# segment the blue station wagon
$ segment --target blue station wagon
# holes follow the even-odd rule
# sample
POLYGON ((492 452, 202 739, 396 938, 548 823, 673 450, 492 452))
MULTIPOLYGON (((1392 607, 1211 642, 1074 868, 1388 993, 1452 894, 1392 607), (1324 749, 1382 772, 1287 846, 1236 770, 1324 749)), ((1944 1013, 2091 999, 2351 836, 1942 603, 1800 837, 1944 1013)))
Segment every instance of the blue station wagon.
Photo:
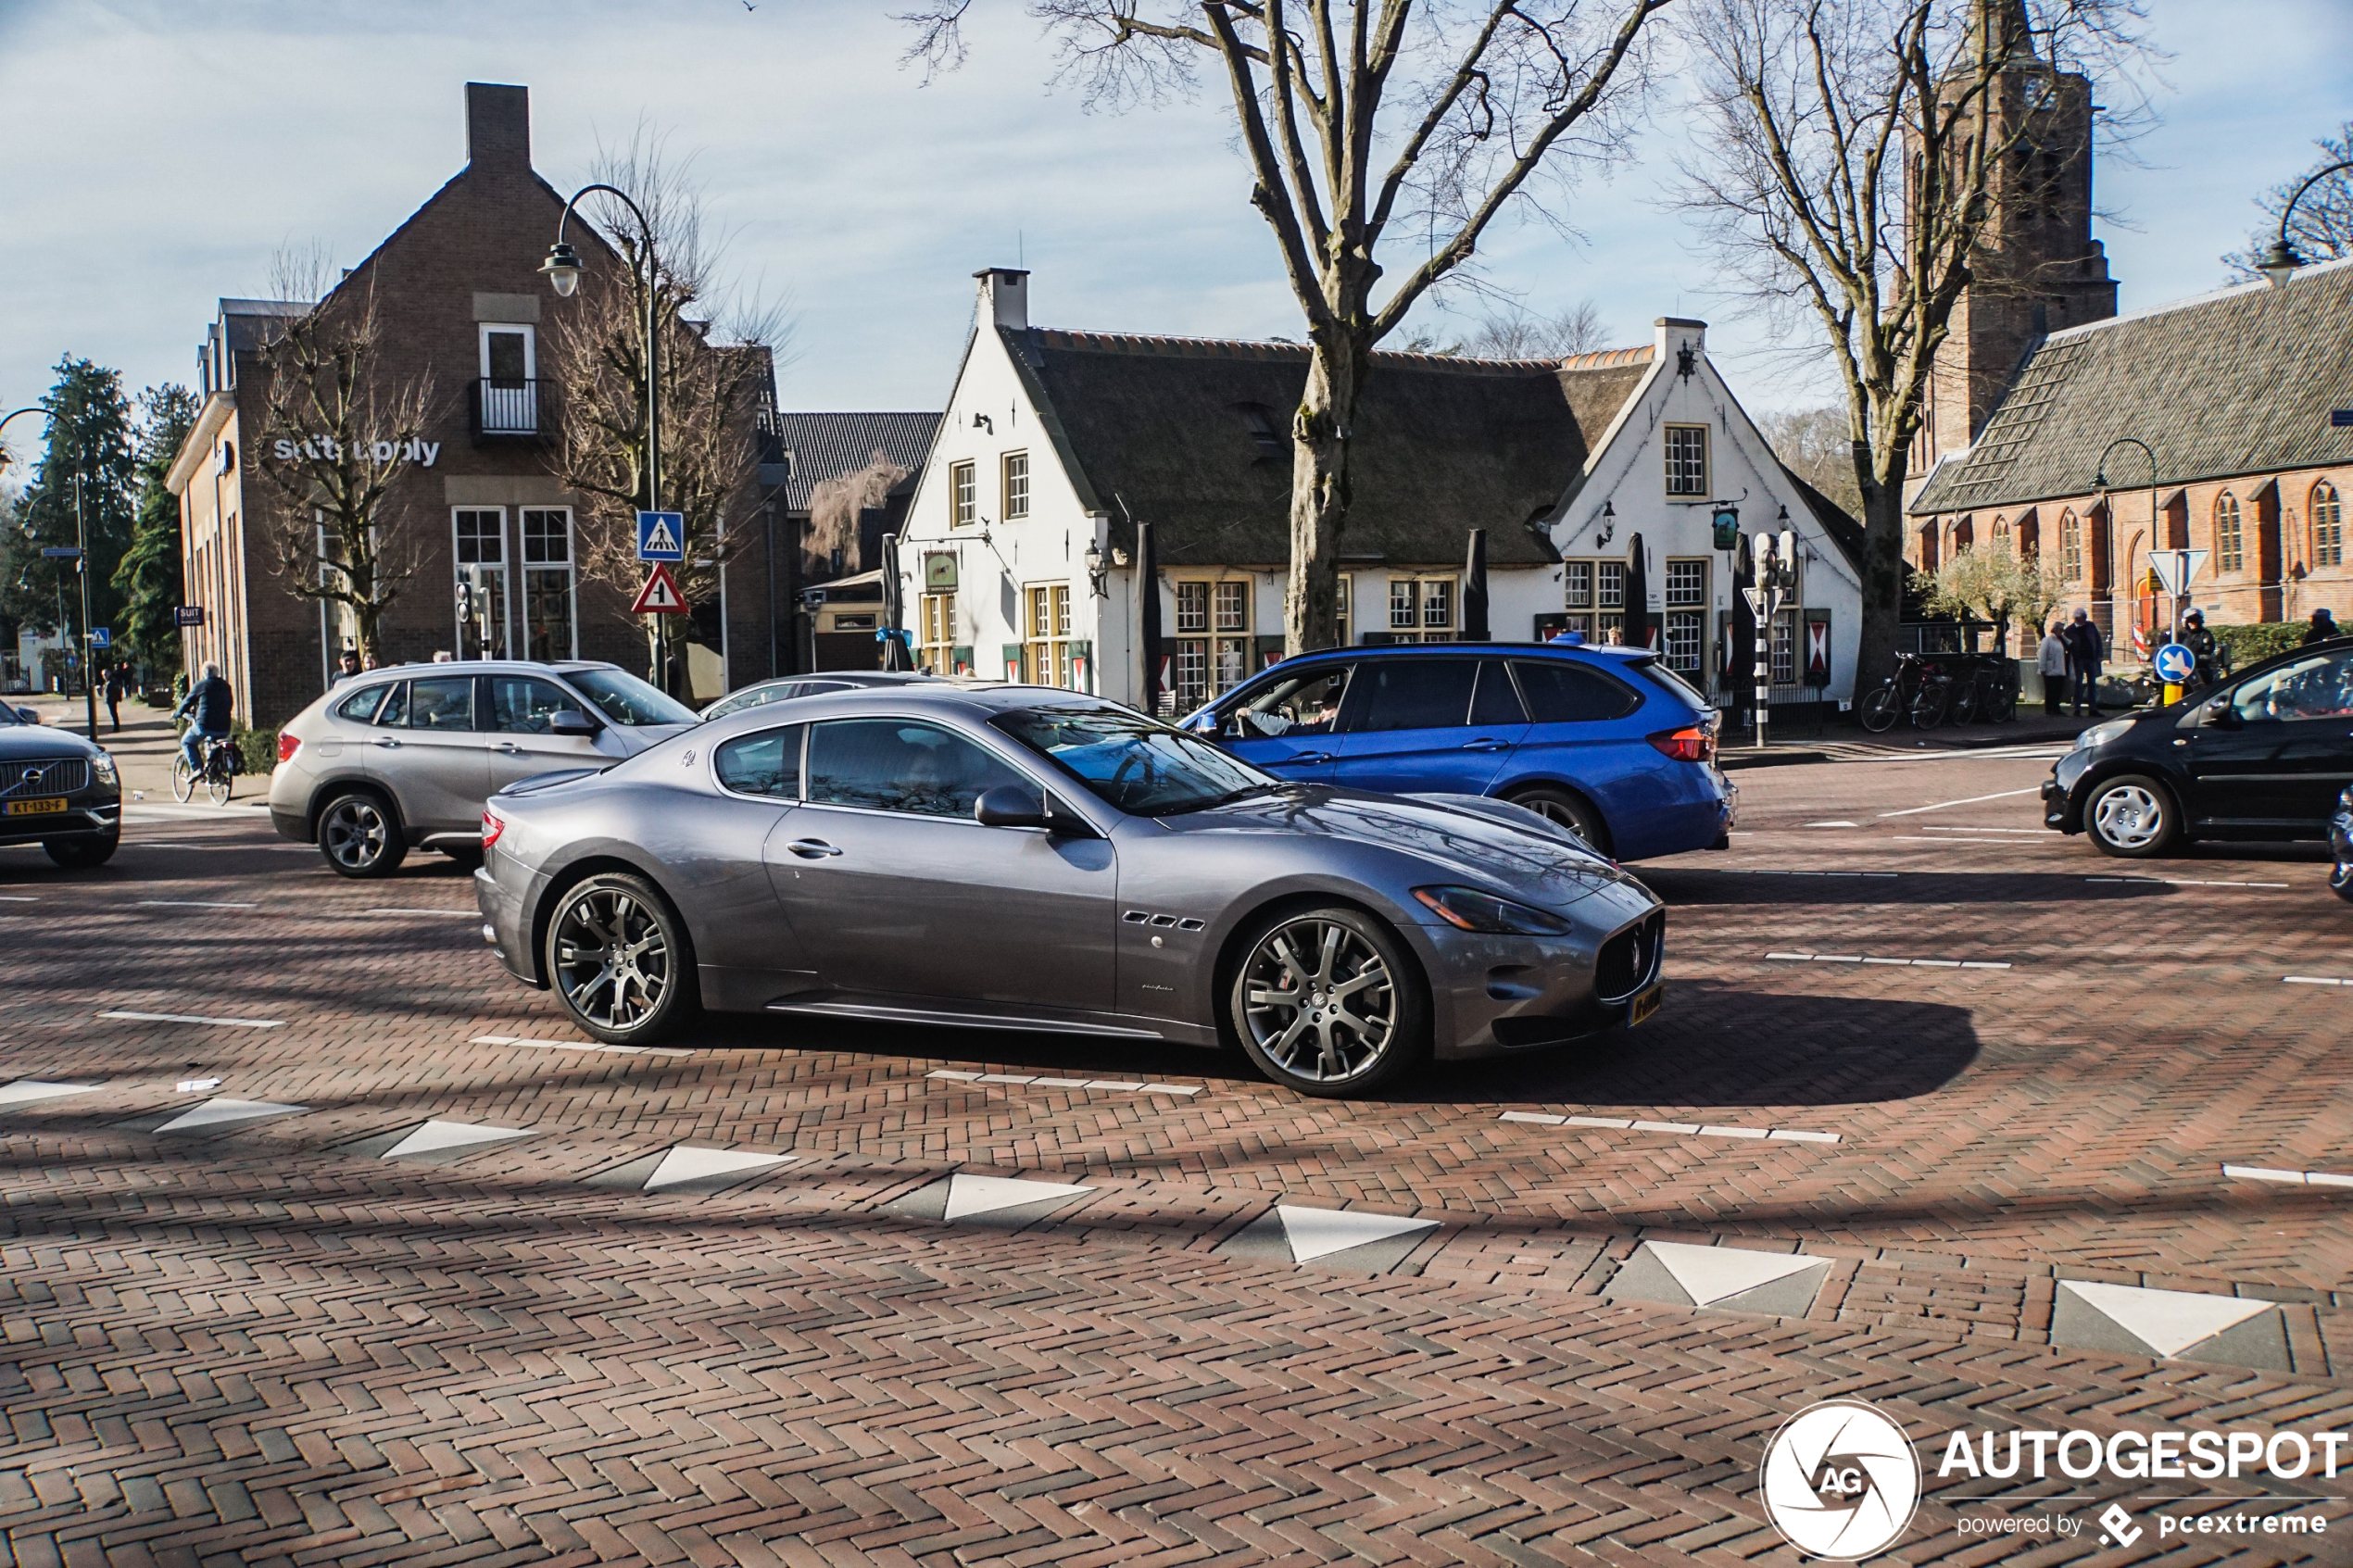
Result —
POLYGON ((1481 795, 1514 801, 1571 829, 1605 854, 1625 861, 1727 846, 1733 817, 1732 789, 1713 764, 1718 719, 1704 698, 1647 649, 1554 643, 1391 646, 1334 649, 1283 661, 1189 716, 1183 725, 1277 776, 1388 793, 1481 795))

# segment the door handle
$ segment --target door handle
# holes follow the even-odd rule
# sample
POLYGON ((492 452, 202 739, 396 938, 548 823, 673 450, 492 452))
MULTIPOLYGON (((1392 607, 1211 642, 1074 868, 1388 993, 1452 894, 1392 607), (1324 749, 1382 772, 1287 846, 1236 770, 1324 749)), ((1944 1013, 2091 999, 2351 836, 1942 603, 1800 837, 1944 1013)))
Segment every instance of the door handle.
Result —
POLYGON ((1334 760, 1333 754, 1315 752, 1309 752, 1293 755, 1282 760, 1288 764, 1321 764, 1334 760))
POLYGON ((386 748, 398 748, 400 744, 396 739, 386 737, 377 739, 372 743, 377 746, 386 748))
POLYGON ((1509 743, 1484 738, 1463 744, 1462 750, 1470 751, 1491 752, 1507 749, 1509 743))
POLYGON ((804 839, 794 842, 788 846, 789 850, 798 857, 810 859, 841 856, 845 852, 838 847, 818 839, 804 839))
POLYGON ((512 755, 520 755, 523 749, 516 744, 511 742, 501 742, 494 748, 500 752, 512 755))

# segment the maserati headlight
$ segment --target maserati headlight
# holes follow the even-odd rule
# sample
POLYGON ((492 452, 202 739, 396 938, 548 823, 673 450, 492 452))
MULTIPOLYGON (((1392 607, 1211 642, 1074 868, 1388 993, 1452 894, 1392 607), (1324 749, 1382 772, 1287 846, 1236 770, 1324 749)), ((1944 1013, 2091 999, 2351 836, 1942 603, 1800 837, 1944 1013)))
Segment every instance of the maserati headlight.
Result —
POLYGON ((120 789, 120 777, 116 762, 110 754, 102 750, 91 759, 91 768, 99 784, 109 789, 120 789))
POLYGON ((1414 888, 1414 897, 1447 922, 1462 930, 1478 933, 1541 935, 1565 935, 1572 933, 1576 927, 1564 917, 1465 885, 1414 888))

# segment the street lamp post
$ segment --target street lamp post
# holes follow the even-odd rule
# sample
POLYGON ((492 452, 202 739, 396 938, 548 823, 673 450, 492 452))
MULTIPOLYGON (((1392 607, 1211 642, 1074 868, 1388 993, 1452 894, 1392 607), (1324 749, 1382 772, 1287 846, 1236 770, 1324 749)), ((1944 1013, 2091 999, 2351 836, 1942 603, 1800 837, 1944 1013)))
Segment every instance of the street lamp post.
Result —
MULTIPOLYGON (((2149 470, 2150 546, 2152 554, 2156 553, 2158 535, 2157 495, 2158 486, 2158 467, 2153 451, 2148 445, 2135 437, 2126 436, 2115 439, 2104 450, 2095 470, 2095 485, 2102 498, 2104 514, 2112 511, 2107 503, 2109 485, 2105 470, 2107 458, 2120 446, 2133 446, 2141 449, 2149 470)), ((2176 574, 2181 588, 2173 594, 2171 619, 2172 635, 2177 641, 2182 612, 2181 601, 2187 589, 2186 574, 2176 574)), ((2113 540, 2111 535, 2109 557, 2113 565, 2113 540)), ((2108 520, 2104 519, 2104 526, 2109 526, 2108 520)))
MULTIPOLYGON (((80 582, 80 605, 82 616, 82 650, 80 663, 84 682, 88 734, 94 744, 96 738, 95 696, 92 665, 92 614, 87 541, 82 499, 83 476, 78 472, 73 476, 76 528, 75 567, 80 582)), ((31 413, 51 414, 44 406, 35 405, 15 410, 0 418, 0 430, 15 419, 31 413)))
MULTIPOLYGON (((585 196, 600 192, 617 198, 638 221, 643 241, 638 260, 645 300, 643 352, 646 363, 647 452, 647 510, 661 510, 659 309, 653 230, 644 212, 626 193, 608 183, 594 183, 582 187, 567 201, 559 220, 558 233, 539 270, 547 276, 558 297, 573 297, 585 266, 576 251, 563 237, 575 205, 585 196)), ((670 690, 670 640, 667 616, 658 616, 655 684, 667 694, 670 690)))
POLYGON ((2296 207, 2315 184, 2331 175, 2353 169, 2353 160, 2343 160, 2320 169, 2304 181, 2283 210, 2277 236, 2256 266, 2273 288, 2284 286, 2295 271, 2306 264, 2306 259, 2287 239, 2288 228, 2296 207))

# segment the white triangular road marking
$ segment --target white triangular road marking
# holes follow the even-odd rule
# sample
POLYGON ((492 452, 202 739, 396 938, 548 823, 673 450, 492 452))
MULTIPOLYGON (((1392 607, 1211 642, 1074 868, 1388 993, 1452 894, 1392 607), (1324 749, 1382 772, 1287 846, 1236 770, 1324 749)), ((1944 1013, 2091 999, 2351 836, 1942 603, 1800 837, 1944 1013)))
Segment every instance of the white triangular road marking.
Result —
POLYGON ((1360 1211, 1339 1211, 1290 1206, 1277 1206, 1277 1210, 1295 1262, 1302 1263, 1339 1251, 1434 1227, 1438 1222, 1360 1211))
POLYGON ((102 1085, 94 1084, 77 1084, 25 1080, 0 1086, 0 1108, 34 1103, 53 1098, 92 1091, 102 1085))
POLYGON ((386 1159, 424 1154, 530 1135, 528 1130, 463 1123, 434 1119, 426 1121, 381 1157, 386 1159))
POLYGON ((2264 1300, 2065 1280, 2057 1288, 2070 1292, 2162 1356, 2171 1357, 2194 1345, 2256 1316, 2275 1304, 2264 1300))
POLYGON ((1072 1197, 1093 1190, 1088 1186, 958 1173, 952 1175, 943 1218, 952 1220, 1010 1209, 1054 1198, 1072 1197))
POLYGON ((1645 1244, 1656 1259, 1699 1307, 1790 1276, 1824 1261, 1800 1254, 1768 1253, 1743 1249, 1652 1241, 1645 1244))
POLYGON ((640 1190, 650 1192, 680 1184, 780 1164, 791 1157, 749 1151, 736 1151, 682 1145, 671 1148, 640 1190))
POLYGON ((226 1124, 303 1111, 304 1106, 227 1098, 217 1098, 193 1108, 158 1126, 157 1132, 182 1131, 208 1126, 226 1124))

